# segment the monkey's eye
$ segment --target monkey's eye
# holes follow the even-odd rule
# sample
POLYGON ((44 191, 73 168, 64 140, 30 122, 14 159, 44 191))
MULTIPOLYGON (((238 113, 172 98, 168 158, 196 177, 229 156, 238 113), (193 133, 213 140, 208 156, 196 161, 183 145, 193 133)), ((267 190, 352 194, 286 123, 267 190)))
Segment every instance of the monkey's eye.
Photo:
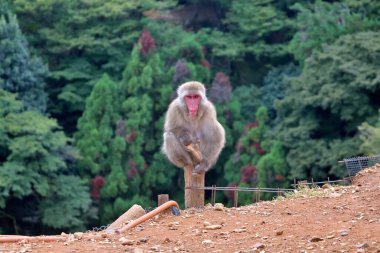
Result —
POLYGON ((186 97, 189 99, 196 99, 196 100, 200 99, 200 95, 187 95, 186 97))

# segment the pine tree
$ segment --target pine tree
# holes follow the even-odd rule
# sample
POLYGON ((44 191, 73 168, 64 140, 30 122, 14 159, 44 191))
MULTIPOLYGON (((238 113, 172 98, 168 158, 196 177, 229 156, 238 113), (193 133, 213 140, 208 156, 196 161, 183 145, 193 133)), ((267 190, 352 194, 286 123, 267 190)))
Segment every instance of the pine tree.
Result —
POLYGON ((23 101, 26 108, 35 110, 44 113, 46 110, 47 96, 44 90, 45 84, 44 79, 47 75, 47 68, 44 66, 39 58, 31 56, 29 51, 27 42, 20 29, 15 15, 14 15, 3 5, 0 11, 0 88, 19 95, 17 97, 23 101))
POLYGON ((121 134, 124 140, 125 150, 118 158, 118 161, 121 166, 112 167, 109 172, 105 177, 105 184, 101 191, 101 197, 104 201, 101 207, 101 211, 102 223, 110 221, 132 206, 137 203, 144 206, 152 206, 150 181, 144 180, 144 175, 153 159, 153 155, 160 147, 162 132, 162 118, 166 107, 170 98, 171 88, 161 60, 159 55, 156 51, 155 41, 148 30, 144 30, 141 35, 131 54, 131 56, 123 74, 123 79, 120 84, 116 110, 120 111, 121 117, 118 129, 122 129, 121 134))
POLYGON ((109 203, 109 198, 114 198, 126 192, 128 187, 125 178, 121 161, 122 154, 125 150, 125 139, 124 141, 125 132, 124 127, 117 110, 116 100, 117 94, 117 85, 105 74, 96 84, 86 102, 86 106, 83 114, 78 123, 78 131, 75 135, 76 145, 82 154, 79 163, 80 170, 82 177, 87 178, 88 182, 92 184, 92 196, 93 200, 99 203, 101 215, 102 214, 105 203, 109 203), (104 186, 107 190, 104 194, 100 194, 104 186))

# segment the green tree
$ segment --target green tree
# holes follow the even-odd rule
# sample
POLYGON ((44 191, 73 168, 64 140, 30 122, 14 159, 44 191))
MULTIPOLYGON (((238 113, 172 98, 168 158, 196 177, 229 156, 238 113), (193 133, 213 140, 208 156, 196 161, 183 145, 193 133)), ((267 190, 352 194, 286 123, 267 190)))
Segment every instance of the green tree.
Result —
POLYGON ((213 34, 213 42, 214 46, 213 51, 216 55, 222 56, 235 57, 239 58, 246 54, 250 54, 256 57, 277 57, 286 55, 286 44, 289 38, 286 33, 293 28, 292 22, 288 17, 285 9, 271 0, 255 0, 245 1, 240 0, 236 1, 232 1, 230 6, 226 14, 225 24, 228 32, 215 31, 213 34))
POLYGON ((92 183, 92 198, 99 203, 101 218, 101 222, 105 221, 103 216, 104 206, 109 204, 111 199, 116 200, 115 203, 118 202, 117 198, 127 191, 128 187, 121 158, 126 148, 124 139, 125 133, 124 127, 117 109, 118 86, 105 74, 97 83, 94 87, 89 97, 87 98, 84 112, 78 123, 78 131, 75 135, 76 145, 81 152, 81 158, 79 162, 80 171, 82 176, 92 183), (107 189, 106 194, 98 195, 102 186, 107 189), (103 185, 96 185, 99 178, 103 179, 103 185))
POLYGON ((22 102, 17 100, 15 95, 0 89, 0 195, 0 205, 1 211, 0 222, 11 231, 18 233, 20 228, 24 233, 28 232, 28 228, 33 227, 33 232, 40 231, 50 231, 47 229, 73 230, 84 229, 86 222, 86 213, 89 213, 91 200, 87 188, 76 174, 74 167, 70 166, 69 160, 75 159, 75 154, 68 147, 69 140, 63 133, 55 120, 50 119, 35 111, 24 111, 22 102), (11 230, 10 220, 6 217, 11 217, 16 220, 11 230))
MULTIPOLYGON (((231 185, 237 185, 245 187, 250 187, 273 188, 285 186, 285 180, 287 172, 287 165, 285 159, 285 154, 281 144, 278 140, 269 137, 267 124, 268 118, 268 112, 266 108, 262 106, 257 109, 255 117, 256 122, 249 122, 246 126, 245 130, 241 135, 236 145, 236 149, 233 155, 231 155, 225 166, 225 177, 231 185), (237 173, 237 168, 241 170, 237 173)), ((242 193, 238 200, 245 204, 252 203, 253 197, 252 193, 242 193)), ((268 198, 272 196, 269 194, 261 197, 268 198)))
POLYGON ((44 113, 46 110, 46 104, 47 96, 44 90, 45 84, 44 80, 47 75, 47 69, 42 63, 40 59, 36 57, 32 57, 29 51, 27 42, 20 29, 15 15, 10 12, 3 3, 0 13, 0 88, 18 94, 17 98, 22 100, 26 108, 38 111, 44 113))
POLYGON ((272 127, 277 122, 274 122, 276 118, 276 111, 274 105, 275 101, 283 99, 285 96, 286 87, 290 84, 290 80, 294 77, 300 75, 300 68, 292 63, 288 65, 282 66, 275 68, 268 72, 264 79, 263 84, 260 88, 260 97, 257 98, 261 104, 265 106, 268 110, 269 121, 268 124, 272 127))
POLYGON ((357 136, 357 127, 363 122, 370 122, 375 116, 380 104, 377 96, 380 91, 379 67, 380 37, 377 32, 362 32, 343 36, 330 45, 324 45, 320 51, 316 51, 306 61, 301 75, 293 80, 286 92, 287 96, 275 104, 279 117, 279 129, 278 134, 285 148, 287 161, 290 167, 290 174, 292 178, 302 178, 312 177, 325 180, 326 176, 345 177, 345 170, 336 162, 342 158, 357 155, 360 142, 357 136))
MULTIPOLYGON (((362 123, 359 127, 359 136, 362 142, 361 146, 360 147, 360 152, 361 152, 365 155, 378 155, 380 152, 380 121, 378 118, 377 121, 375 125, 373 126, 369 124, 366 122, 362 123)), ((380 112, 379 110, 379 114, 380 116, 380 112)))
POLYGON ((121 115, 121 126, 124 132, 125 150, 120 158, 120 162, 122 166, 121 170, 112 168, 108 176, 106 176, 106 183, 102 189, 101 193, 101 197, 106 199, 102 208, 102 216, 104 221, 109 221, 136 203, 145 206, 152 206, 150 182, 144 181, 144 175, 150 164, 153 158, 153 154, 158 150, 161 142, 162 128, 157 126, 162 122, 159 117, 163 117, 163 113, 170 99, 171 89, 163 64, 157 51, 154 39, 148 30, 144 30, 138 42, 132 51, 130 59, 124 71, 117 100, 118 105, 117 109, 121 115))
POLYGON ((39 53, 47 58, 51 75, 48 85, 49 100, 48 109, 70 135, 76 130, 77 121, 84 109, 86 96, 88 97, 93 87, 103 74, 107 73, 116 80, 120 80, 125 63, 129 57, 134 43, 137 39, 142 28, 143 11, 149 6, 149 1, 120 0, 102 1, 104 0, 82 1, 50 0, 38 1, 16 0, 11 2, 16 13, 20 18, 21 26, 27 35, 31 44, 39 53))
POLYGON ((289 48, 290 51, 300 63, 303 63, 305 59, 311 55, 314 49, 320 49, 324 43, 331 43, 340 36, 346 34, 351 34, 357 32, 373 29, 378 29, 380 26, 379 20, 369 19, 365 16, 359 13, 352 12, 347 5, 338 2, 334 3, 330 3, 318 0, 316 3, 307 5, 297 4, 292 8, 299 11, 297 18, 298 31, 294 36, 290 43, 289 48))

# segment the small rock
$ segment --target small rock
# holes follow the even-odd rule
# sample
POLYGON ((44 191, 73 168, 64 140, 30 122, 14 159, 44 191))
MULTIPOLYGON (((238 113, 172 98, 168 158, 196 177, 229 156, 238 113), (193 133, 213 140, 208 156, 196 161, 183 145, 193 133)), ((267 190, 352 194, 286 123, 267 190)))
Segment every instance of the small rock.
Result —
POLYGON ((330 185, 326 183, 322 185, 323 190, 324 189, 328 189, 330 186, 330 185))
POLYGON ((139 232, 144 230, 143 226, 142 225, 138 225, 135 229, 135 231, 139 232))
POLYGON ((312 237, 310 240, 310 242, 316 242, 323 241, 323 239, 319 237, 312 237))
POLYGON ((171 222, 167 225, 170 226, 179 226, 180 224, 181 223, 177 221, 175 222, 171 222))
POLYGON ((205 229, 210 230, 215 230, 220 229, 223 227, 220 225, 208 225, 210 226, 206 226, 205 229))
POLYGON ((224 209, 224 205, 221 203, 216 203, 214 206, 214 210, 219 211, 223 211, 224 209))
POLYGON ((247 231, 247 229, 245 228, 237 228, 239 229, 234 229, 233 232, 238 233, 248 232, 247 231))
POLYGON ((153 251, 159 251, 159 246, 157 245, 153 245, 150 249, 153 251))
POLYGON ((169 230, 178 230, 179 224, 181 223, 177 222, 171 222, 168 224, 169 230))
POLYGON ((74 238, 78 240, 82 239, 83 235, 83 232, 75 232, 74 234, 74 238))
POLYGON ((211 224, 211 223, 207 221, 204 221, 203 223, 204 227, 212 225, 211 224))
POLYGON ((364 243, 356 245, 357 248, 367 248, 369 245, 367 243, 364 243))
POLYGON ((213 243, 213 241, 209 240, 203 240, 202 243, 204 245, 209 245, 213 243))
POLYGON ((256 243, 251 247, 255 250, 257 249, 261 249, 265 248, 265 245, 259 242, 257 243, 256 243))
POLYGON ((229 232, 222 232, 220 233, 221 237, 221 238, 228 239, 230 237, 229 232))
POLYGON ((123 245, 134 245, 134 240, 127 239, 126 237, 121 237, 119 240, 119 242, 123 245))
POLYGON ((69 234, 67 238, 67 242, 71 242, 75 240, 75 238, 73 234, 69 234))
POLYGON ((149 238, 147 237, 143 237, 138 240, 142 243, 144 243, 148 242, 149 238))
POLYGON ((343 231, 339 234, 342 236, 347 236, 348 234, 348 232, 347 231, 343 231))
POLYGON ((331 239, 335 237, 334 235, 330 235, 326 236, 327 239, 331 239))
POLYGON ((276 233, 277 237, 278 236, 283 234, 283 230, 277 230, 276 233))

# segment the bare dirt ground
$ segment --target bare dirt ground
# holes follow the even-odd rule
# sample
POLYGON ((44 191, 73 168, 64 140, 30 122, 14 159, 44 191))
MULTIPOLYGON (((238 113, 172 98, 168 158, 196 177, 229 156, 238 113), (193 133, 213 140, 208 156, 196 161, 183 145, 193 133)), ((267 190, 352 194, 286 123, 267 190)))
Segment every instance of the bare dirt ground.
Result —
POLYGON ((181 211, 181 216, 175 216, 168 214, 158 216, 124 234, 107 234, 103 232, 79 234, 69 236, 63 241, 37 243, 25 241, 14 243, 0 243, 0 252, 33 252, 37 253, 58 252, 67 252, 71 253, 88 252, 202 252, 305 252, 380 252, 380 164, 357 174, 352 186, 332 186, 316 189, 307 189, 301 190, 292 197, 256 203, 251 205, 237 208, 220 208, 208 206, 201 210, 191 209, 181 211))

